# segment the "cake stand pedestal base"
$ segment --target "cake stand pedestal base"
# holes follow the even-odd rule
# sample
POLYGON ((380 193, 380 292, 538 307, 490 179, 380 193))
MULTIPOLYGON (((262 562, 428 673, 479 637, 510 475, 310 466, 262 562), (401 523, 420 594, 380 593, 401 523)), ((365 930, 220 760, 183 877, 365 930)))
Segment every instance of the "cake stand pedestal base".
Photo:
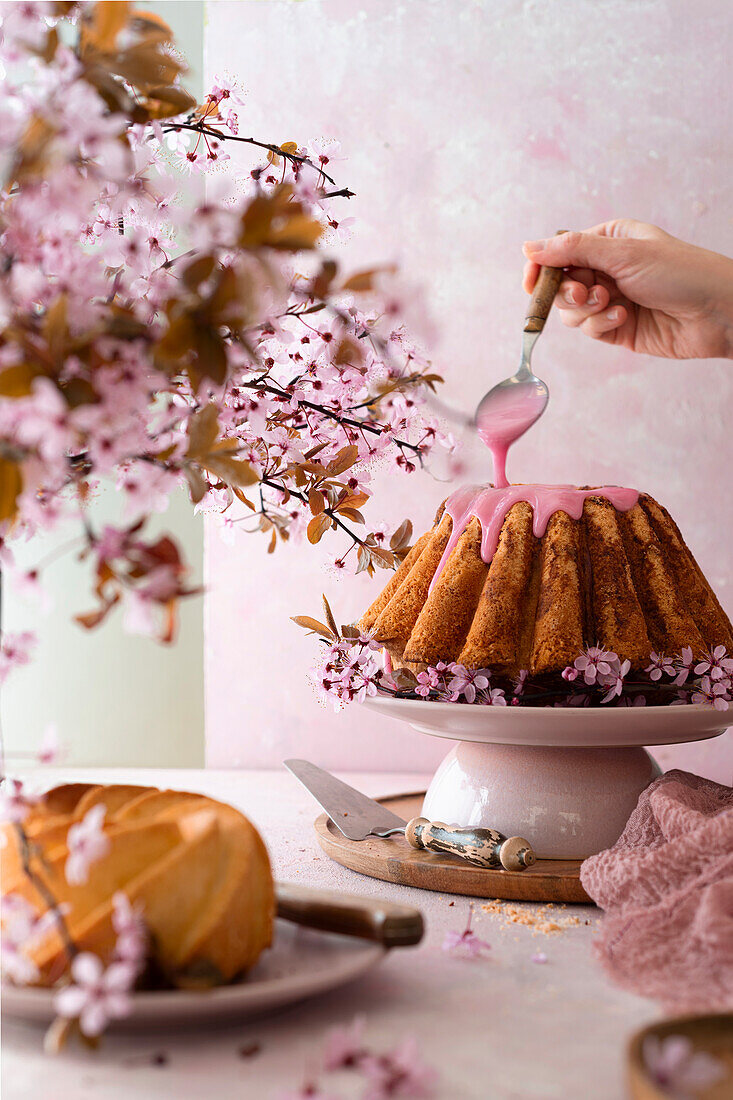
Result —
POLYGON ((568 748, 462 742, 451 749, 429 785, 421 814, 430 820, 496 829, 508 836, 518 835, 528 839, 539 859, 581 860, 616 843, 641 793, 660 772, 656 763, 642 747, 568 748))

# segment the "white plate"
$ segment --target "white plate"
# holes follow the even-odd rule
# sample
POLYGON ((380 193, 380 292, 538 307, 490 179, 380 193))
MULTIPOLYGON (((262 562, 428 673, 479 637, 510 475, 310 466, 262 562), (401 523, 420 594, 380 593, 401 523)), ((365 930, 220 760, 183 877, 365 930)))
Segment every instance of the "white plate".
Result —
MULTIPOLYGON (((133 1014, 109 1025, 121 1029, 141 1029, 188 1026, 203 1027, 220 1023, 224 1019, 236 1020, 257 1016, 330 990, 356 979, 382 960, 387 952, 384 947, 355 938, 305 929, 291 923, 277 920, 275 944, 241 982, 203 992, 177 991, 144 992, 133 995, 133 1014)), ((2 988, 2 1012, 6 1017, 48 1024, 53 1018, 52 991, 29 987, 15 987, 5 983, 2 988)))
POLYGON ((620 747, 659 745, 690 742, 716 737, 733 724, 733 710, 720 712, 705 704, 672 706, 570 708, 508 706, 500 707, 394 698, 386 695, 367 698, 365 705, 386 716, 406 722, 420 732, 452 740, 511 745, 571 747, 620 747))

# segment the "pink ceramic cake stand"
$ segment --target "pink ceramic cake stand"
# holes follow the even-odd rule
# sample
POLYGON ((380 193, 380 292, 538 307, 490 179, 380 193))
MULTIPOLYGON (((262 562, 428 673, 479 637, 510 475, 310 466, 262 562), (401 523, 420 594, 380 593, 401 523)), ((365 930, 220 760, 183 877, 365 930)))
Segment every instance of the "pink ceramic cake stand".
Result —
POLYGON ((530 841, 539 859, 581 859, 609 847, 618 839, 642 791, 661 771, 644 746, 691 742, 719 736, 733 721, 733 713, 702 705, 588 708, 489 707, 377 696, 367 700, 367 705, 380 714, 406 722, 420 732, 458 742, 449 752, 429 784, 422 811, 425 817, 455 825, 492 827, 507 835, 520 835, 530 841))

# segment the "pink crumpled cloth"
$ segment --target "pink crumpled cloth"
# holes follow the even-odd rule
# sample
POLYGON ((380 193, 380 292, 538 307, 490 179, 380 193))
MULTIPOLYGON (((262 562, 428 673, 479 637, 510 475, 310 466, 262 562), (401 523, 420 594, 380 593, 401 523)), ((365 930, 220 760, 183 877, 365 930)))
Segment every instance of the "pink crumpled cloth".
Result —
POLYGON ((668 1012, 695 1012, 733 1008, 733 789, 683 771, 673 770, 656 779, 643 793, 620 838, 613 847, 586 860, 581 867, 581 881, 587 893, 605 912, 594 949, 610 977, 635 993, 661 1001, 668 1012))

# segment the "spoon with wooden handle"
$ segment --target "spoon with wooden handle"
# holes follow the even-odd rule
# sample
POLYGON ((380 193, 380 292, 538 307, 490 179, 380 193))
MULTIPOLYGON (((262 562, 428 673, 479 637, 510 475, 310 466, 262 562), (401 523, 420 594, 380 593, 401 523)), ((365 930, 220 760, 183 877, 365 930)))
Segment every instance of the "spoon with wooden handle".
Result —
MULTIPOLYGON (((528 430, 544 412, 549 399, 549 392, 545 383, 531 371, 531 360, 533 348, 544 327, 563 276, 563 268, 542 267, 530 299, 525 317, 520 365, 516 373, 496 385, 483 397, 476 410, 475 421, 478 433, 493 453, 495 466, 495 486, 502 487, 507 485, 505 468, 507 447, 528 430)), ((560 230, 557 235, 568 231, 560 230)))

